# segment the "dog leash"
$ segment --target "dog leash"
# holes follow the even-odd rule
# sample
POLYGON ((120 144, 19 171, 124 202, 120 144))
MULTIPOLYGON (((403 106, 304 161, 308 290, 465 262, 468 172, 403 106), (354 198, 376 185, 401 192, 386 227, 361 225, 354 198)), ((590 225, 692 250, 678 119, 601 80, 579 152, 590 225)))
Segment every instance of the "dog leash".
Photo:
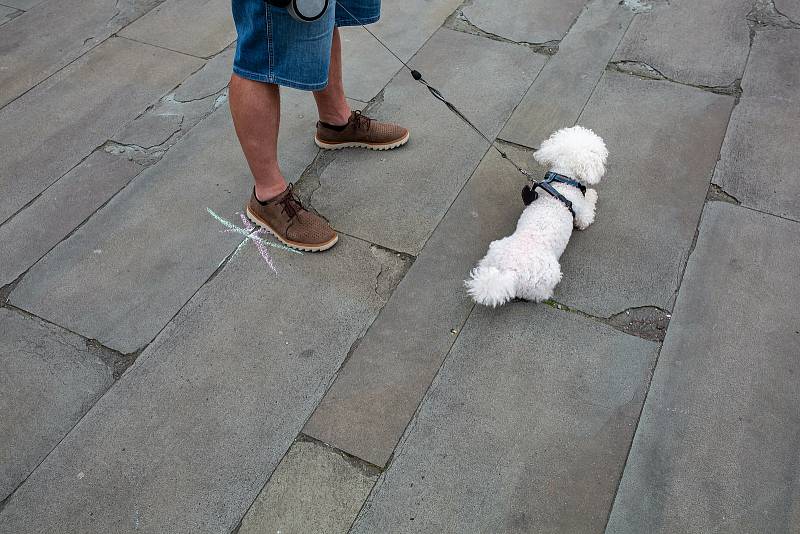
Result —
POLYGON ((556 173, 548 172, 544 180, 539 181, 519 164, 515 161, 481 130, 437 89, 428 83, 419 71, 410 67, 407 62, 402 59, 382 40, 354 15, 341 3, 337 0, 337 9, 341 8, 408 70, 414 80, 425 86, 432 96, 443 103, 446 107, 483 138, 490 146, 496 150, 501 157, 512 165, 521 174, 526 177, 529 183, 524 187, 522 193, 523 201, 526 206, 539 197, 535 190, 540 188, 563 203, 568 208, 574 219, 575 215, 572 203, 549 184, 553 182, 563 183, 577 187, 585 194, 585 188, 582 184, 556 173))

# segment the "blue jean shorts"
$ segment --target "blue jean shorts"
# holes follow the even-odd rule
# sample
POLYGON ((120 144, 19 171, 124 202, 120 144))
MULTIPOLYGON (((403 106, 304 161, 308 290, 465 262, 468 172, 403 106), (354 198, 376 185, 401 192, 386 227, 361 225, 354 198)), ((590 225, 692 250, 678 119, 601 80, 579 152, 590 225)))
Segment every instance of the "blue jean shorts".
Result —
POLYGON ((291 17, 285 8, 275 7, 262 0, 232 0, 232 12, 238 35, 237 47, 233 68, 234 73, 244 78, 310 91, 322 89, 327 86, 333 30, 335 26, 349 26, 373 23, 380 19, 381 0, 330 0, 326 13, 319 19, 313 22, 300 22, 291 17))

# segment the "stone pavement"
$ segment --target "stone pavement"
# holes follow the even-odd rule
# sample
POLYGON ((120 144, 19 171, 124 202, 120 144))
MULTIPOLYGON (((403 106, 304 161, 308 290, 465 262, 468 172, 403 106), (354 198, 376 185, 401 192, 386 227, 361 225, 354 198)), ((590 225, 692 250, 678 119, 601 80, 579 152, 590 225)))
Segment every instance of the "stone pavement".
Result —
POLYGON ((319 152, 311 140, 316 110, 308 93, 282 91, 281 167, 303 196, 344 235, 335 249, 317 256, 270 249, 275 275, 247 237, 225 230, 207 209, 236 224, 252 184, 226 105, 234 38, 229 0, 0 0, 0 533, 612 532, 617 533, 800 532, 800 155, 800 5, 794 0, 384 0, 383 19, 371 29, 452 100, 517 161, 540 173, 530 156, 553 129, 579 123, 603 135, 612 154, 594 226, 574 236, 561 262, 565 278, 547 304, 516 302, 497 310, 475 307, 462 284, 491 241, 512 232, 520 213, 522 177, 475 133, 414 82, 396 59, 359 28, 344 29, 345 75, 351 105, 412 128, 412 142, 396 152, 319 152))

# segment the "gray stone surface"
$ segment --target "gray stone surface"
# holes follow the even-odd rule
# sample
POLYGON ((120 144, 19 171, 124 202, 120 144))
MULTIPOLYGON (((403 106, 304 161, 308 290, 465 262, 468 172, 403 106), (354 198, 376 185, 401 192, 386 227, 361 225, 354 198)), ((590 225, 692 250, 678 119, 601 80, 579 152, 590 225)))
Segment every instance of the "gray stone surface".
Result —
POLYGON ((631 25, 614 58, 615 61, 632 61, 645 63, 670 79, 695 85, 728 87, 741 77, 748 57, 750 29, 746 18, 753 6, 752 0, 672 0, 668 2, 654 2, 652 11, 638 15, 631 25))
POLYGON ((305 433, 379 466, 385 465, 473 306, 464 289, 463 282, 470 270, 484 254, 490 241, 512 232, 523 206, 519 201, 520 179, 515 169, 490 152, 473 175, 383 310, 337 376, 336 380, 304 429, 305 433))
POLYGON ((11 7, 0 5, 0 25, 4 25, 3 24, 22 14, 22 11, 11 7))
POLYGON ((230 47, 208 61, 205 66, 182 83, 180 87, 174 92, 174 98, 180 102, 186 102, 201 99, 217 93, 229 85, 232 69, 233 57, 235 53, 235 47, 230 47))
POLYGON ((535 148, 555 130, 573 125, 583 109, 610 59, 633 17, 632 11, 621 5, 619 0, 592 0, 588 5, 565 38, 561 41, 557 54, 549 60, 500 133, 501 138, 522 145, 535 148))
POLYGON ((147 112, 124 126, 121 131, 113 135, 113 140, 119 143, 129 145, 135 149, 147 149, 156 147, 165 143, 176 134, 182 131, 183 116, 176 114, 160 114, 147 112))
POLYGON ((45 256, 23 279, 9 298, 18 306, 123 353, 135 351, 150 342, 155 336, 243 239, 239 235, 220 233, 224 228, 207 213, 206 207, 240 225, 235 213, 244 207, 252 186, 249 171, 235 136, 227 108, 221 108, 195 128, 158 163, 144 171, 75 233, 45 256))
POLYGON ((774 0, 774 4, 776 9, 795 23, 800 23, 800 4, 795 0, 774 0))
POLYGON ((797 191, 800 181, 797 170, 800 166, 800 152, 786 148, 800 146, 800 53, 800 35, 798 31, 773 30, 756 32, 747 71, 742 84, 743 92, 740 102, 734 110, 719 162, 714 173, 714 182, 746 206, 800 221, 800 196, 797 191))
MULTIPOLYGON (((4 59, 0 71, 0 108, 5 105, 103 41, 126 24, 150 9, 161 0, 60 0, 56 1, 35 2, 36 6, 11 24, 5 25, 0 33, 0 56, 4 59)), ((26 2, 7 4, 26 10, 26 2)))
POLYGON ((343 75, 345 90, 348 96, 367 102, 375 98, 397 72, 404 68, 402 64, 387 51, 360 27, 346 27, 341 29, 343 63, 343 75))
MULTIPOLYGON (((369 25, 369 29, 383 41, 404 61, 409 61, 412 57, 460 4, 462 0, 407 0, 400 2, 382 2, 381 18, 377 23, 369 25)), ((346 90, 350 97, 367 102, 376 96, 380 91, 403 66, 396 58, 362 28, 358 27, 346 27, 341 30, 344 63, 343 72, 346 90)))
POLYGON ((0 223, 19 210, 88 155, 126 122, 139 114, 152 102, 202 64, 199 60, 150 46, 116 38, 107 41, 22 97, 0 110, 0 162, 0 187, 3 191, 0 201, 0 223))
POLYGON ((150 164, 156 161, 202 119, 227 102, 227 85, 230 78, 230 64, 232 51, 228 49, 207 62, 203 67, 184 80, 174 91, 164 96, 133 121, 127 124, 119 131, 113 135, 113 145, 104 148, 111 153, 122 154, 144 164, 150 164))
POLYGON ((4 0, 4 5, 8 6, 15 7, 22 10, 28 10, 37 5, 43 2, 45 0, 4 0))
POLYGON ((112 372, 97 355, 90 352, 85 341, 77 336, 41 321, 4 308, 0 308, 0 414, 0 491, 0 501, 4 500, 39 464, 113 382, 112 372))
POLYGON ((474 0, 463 8, 463 14, 471 23, 484 31, 516 42, 541 43, 560 40, 567 32, 586 4, 586 0, 506 0, 501 4, 488 0, 474 0))
POLYGON ((800 270, 795 247, 800 224, 716 201, 706 206, 696 249, 692 254, 611 517, 608 532, 764 532, 787 533, 800 531, 800 517, 797 512, 800 482, 798 465, 800 397, 795 377, 800 373, 800 311, 797 305, 800 294, 800 270))
POLYGON ((578 315, 530 303, 514 303, 498 310, 477 307, 460 335, 393 458, 353 528, 354 533, 393 532, 602 532, 625 459, 659 345, 621 333, 578 315))
POLYGON ((285 534, 325 533, 329 534, 346 533, 365 501, 377 478, 377 470, 367 470, 338 452, 317 443, 298 441, 293 444, 244 518, 238 534, 262 534, 266 532, 278 532, 285 534))
MULTIPOLYGON (((365 242, 345 237, 326 255, 273 253, 279 276, 269 271, 253 246, 244 247, 219 274, 200 291, 17 492, 0 514, 0 531, 21 534, 32 532, 161 532, 175 529, 187 532, 230 532, 239 522, 294 439, 360 332, 368 325, 385 301, 374 292, 375 279, 384 267, 365 242)), ((212 230, 213 240, 226 240, 212 230)))
POLYGON ((114 157, 103 152, 95 152, 49 188, 28 207, 0 226, 0 286, 11 283, 57 244, 141 171, 140 166, 126 159, 114 157))
MULTIPOLYGON (((411 141, 403 149, 379 154, 350 151, 340 152, 321 174, 320 186, 312 197, 313 204, 332 221, 335 227, 347 233, 398 251, 417 254, 487 149, 488 144, 406 73, 400 73, 385 89, 383 102, 371 110, 372 117, 404 123, 411 128, 411 141)), ((543 65, 543 58, 524 47, 443 29, 437 32, 415 58, 414 63, 426 76, 429 82, 438 88, 489 136, 495 136, 543 65)))
POLYGON ((575 232, 561 261, 564 276, 555 293, 555 300, 597 316, 607 317, 631 307, 648 306, 671 309, 685 261, 690 248, 734 99, 663 81, 655 81, 606 71, 578 123, 592 129, 605 139, 610 153, 606 178, 597 186, 599 198, 596 222, 584 232, 575 232))
POLYGON ((236 39, 236 33, 231 14, 231 2, 227 0, 167 0, 122 30, 119 35, 172 50, 200 57, 207 58, 215 55, 224 49, 236 39))

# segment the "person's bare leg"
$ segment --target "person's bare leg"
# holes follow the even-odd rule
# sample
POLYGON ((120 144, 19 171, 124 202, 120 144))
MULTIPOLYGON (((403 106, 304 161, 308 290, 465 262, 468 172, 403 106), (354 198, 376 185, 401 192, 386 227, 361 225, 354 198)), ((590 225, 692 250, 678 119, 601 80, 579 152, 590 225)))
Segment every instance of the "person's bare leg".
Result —
POLYGON ((328 84, 325 89, 313 92, 316 102, 320 121, 335 125, 342 125, 347 123, 351 115, 351 111, 345 97, 342 74, 342 65, 341 42, 338 28, 334 28, 332 41, 328 84))
POLYGON ((274 198, 286 189, 287 184, 279 168, 277 150, 277 144, 280 121, 280 93, 277 85, 258 82, 243 78, 234 74, 231 79, 229 90, 229 102, 236 133, 254 178, 256 195, 261 201, 274 198))

